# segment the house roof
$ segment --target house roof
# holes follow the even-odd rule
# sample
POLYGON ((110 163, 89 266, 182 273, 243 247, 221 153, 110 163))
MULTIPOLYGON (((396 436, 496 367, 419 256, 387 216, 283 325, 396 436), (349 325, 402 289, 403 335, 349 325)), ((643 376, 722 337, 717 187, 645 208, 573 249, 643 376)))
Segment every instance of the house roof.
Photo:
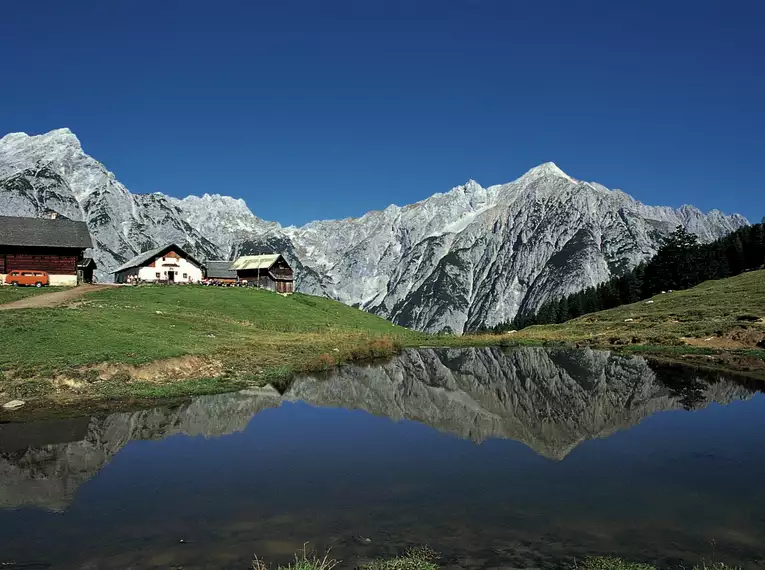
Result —
POLYGON ((118 273, 124 270, 145 265, 163 254, 172 250, 193 263, 201 267, 203 267, 201 263, 191 256, 176 244, 169 244, 142 253, 128 261, 110 273, 118 273))
POLYGON ((96 263, 93 258, 85 257, 77 264, 78 269, 79 268, 86 268, 91 267, 95 268, 97 266, 96 263))
POLYGON ((0 216, 0 245, 13 246, 74 248, 84 249, 93 247, 90 233, 85 222, 61 218, 52 219, 48 218, 39 218, 0 216))
POLYGON ((282 255, 275 253, 273 254, 269 254, 246 256, 239 257, 231 266, 231 269, 235 270, 244 270, 269 269, 282 255))
POLYGON ((231 268, 232 264, 232 261, 205 261, 206 275, 208 278, 229 279, 237 279, 237 274, 235 270, 231 268))

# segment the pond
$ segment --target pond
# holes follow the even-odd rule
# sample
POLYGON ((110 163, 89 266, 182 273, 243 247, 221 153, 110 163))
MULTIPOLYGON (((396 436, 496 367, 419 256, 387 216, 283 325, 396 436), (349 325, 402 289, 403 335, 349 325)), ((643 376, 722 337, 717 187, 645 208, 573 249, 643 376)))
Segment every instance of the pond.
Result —
POLYGON ((765 492, 765 399, 753 382, 599 351, 540 348, 412 349, 383 364, 345 367, 321 377, 298 377, 284 395, 268 389, 202 397, 180 406, 42 422, 0 424, 0 564, 14 562, 26 568, 249 568, 254 555, 273 563, 287 562, 305 544, 320 551, 327 549, 349 569, 377 556, 396 554, 410 546, 427 544, 442 555, 442 567, 566 569, 583 556, 612 553, 631 559, 675 566, 713 559, 755 568, 765 566, 765 492))

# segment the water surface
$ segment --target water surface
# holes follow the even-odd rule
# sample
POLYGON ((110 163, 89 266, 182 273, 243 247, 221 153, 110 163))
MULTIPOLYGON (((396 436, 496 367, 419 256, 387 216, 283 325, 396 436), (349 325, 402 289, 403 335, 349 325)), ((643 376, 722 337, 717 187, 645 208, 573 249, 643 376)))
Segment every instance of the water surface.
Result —
POLYGON ((57 568, 247 568, 253 555, 284 563, 306 542, 319 549, 330 548, 346 567, 414 545, 427 544, 443 554, 443 565, 473 568, 564 568, 583 555, 609 553, 665 564, 693 563, 713 557, 752 568, 765 567, 765 497, 759 485, 765 478, 765 400, 752 384, 732 377, 703 375, 683 368, 649 365, 644 359, 588 350, 486 348, 408 351, 386 364, 344 367, 324 377, 299 377, 285 394, 264 390, 198 398, 183 406, 45 422, 0 424, 0 562, 48 563, 57 568))

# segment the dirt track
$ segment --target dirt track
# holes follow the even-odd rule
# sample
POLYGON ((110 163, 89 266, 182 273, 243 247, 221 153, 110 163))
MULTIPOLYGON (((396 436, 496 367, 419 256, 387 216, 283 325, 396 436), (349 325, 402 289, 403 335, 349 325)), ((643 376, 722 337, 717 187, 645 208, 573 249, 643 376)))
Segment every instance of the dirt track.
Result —
POLYGON ((39 308, 46 308, 58 306, 80 297, 86 294, 114 286, 115 285, 82 285, 62 291, 31 296, 4 304, 0 304, 0 311, 16 309, 39 308))

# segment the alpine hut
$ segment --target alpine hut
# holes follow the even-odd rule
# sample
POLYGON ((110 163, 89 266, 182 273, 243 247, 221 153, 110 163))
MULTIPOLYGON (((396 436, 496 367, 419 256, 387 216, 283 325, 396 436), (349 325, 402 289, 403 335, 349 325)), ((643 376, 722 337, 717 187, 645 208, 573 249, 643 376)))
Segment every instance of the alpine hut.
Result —
POLYGON ((282 255, 278 253, 271 254, 253 255, 240 257, 230 266, 236 273, 239 280, 249 285, 253 285, 281 293, 292 293, 294 289, 294 271, 282 255))
POLYGON ((197 283, 203 279, 203 264, 198 261, 176 244, 170 244, 144 252, 123 264, 112 272, 116 283, 127 283, 134 280, 142 282, 149 282, 170 284, 179 283, 197 283))

